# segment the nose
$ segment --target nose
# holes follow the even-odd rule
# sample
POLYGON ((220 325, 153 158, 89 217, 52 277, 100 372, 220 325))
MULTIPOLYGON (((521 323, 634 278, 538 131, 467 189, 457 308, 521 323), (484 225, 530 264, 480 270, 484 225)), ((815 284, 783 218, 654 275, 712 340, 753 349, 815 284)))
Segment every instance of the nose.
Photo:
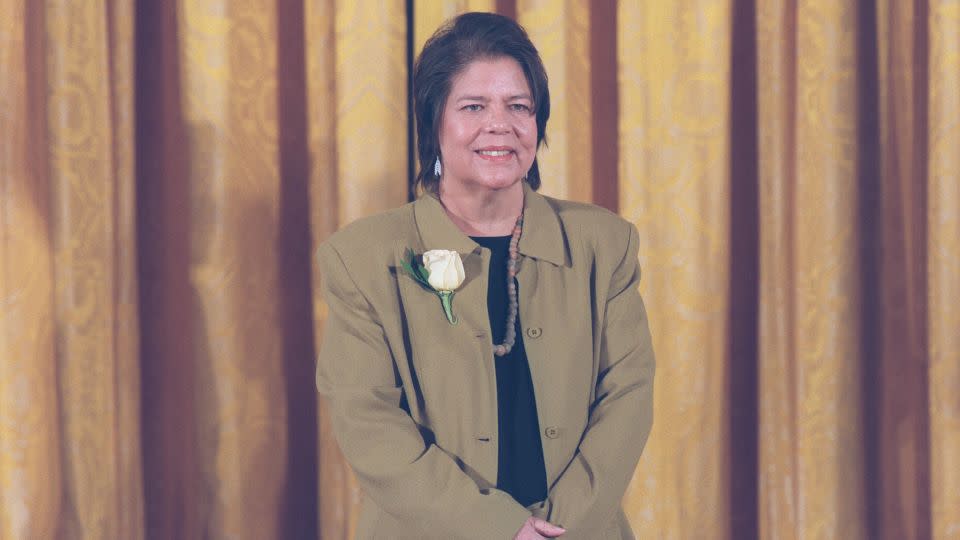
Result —
POLYGON ((510 131, 510 126, 508 120, 507 112, 500 107, 488 107, 489 114, 488 114, 486 130, 490 133, 505 133, 510 131))

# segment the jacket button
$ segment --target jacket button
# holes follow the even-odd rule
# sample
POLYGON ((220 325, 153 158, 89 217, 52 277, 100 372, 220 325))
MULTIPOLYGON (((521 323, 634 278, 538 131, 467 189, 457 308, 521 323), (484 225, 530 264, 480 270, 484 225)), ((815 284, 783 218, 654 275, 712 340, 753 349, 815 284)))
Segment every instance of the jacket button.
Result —
POLYGON ((559 435, 559 429, 555 426, 550 426, 545 429, 545 434, 548 438, 553 439, 557 438, 559 435))
POLYGON ((527 336, 533 339, 537 339, 541 336, 542 332, 541 328, 537 327, 527 327, 527 336))

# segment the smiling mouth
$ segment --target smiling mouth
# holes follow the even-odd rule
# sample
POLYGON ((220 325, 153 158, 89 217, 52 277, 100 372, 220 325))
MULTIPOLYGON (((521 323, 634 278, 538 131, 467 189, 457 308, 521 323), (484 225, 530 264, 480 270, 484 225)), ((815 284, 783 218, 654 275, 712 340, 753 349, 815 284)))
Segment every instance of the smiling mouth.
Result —
POLYGON ((502 162, 512 160, 512 157, 515 152, 509 148, 487 148, 474 151, 482 158, 489 161, 502 162))

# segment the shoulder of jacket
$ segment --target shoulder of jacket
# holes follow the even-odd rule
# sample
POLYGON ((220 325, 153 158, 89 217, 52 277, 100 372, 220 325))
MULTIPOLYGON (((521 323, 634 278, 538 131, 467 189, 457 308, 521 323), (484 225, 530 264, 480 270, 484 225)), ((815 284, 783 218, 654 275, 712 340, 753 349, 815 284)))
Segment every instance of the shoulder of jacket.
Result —
POLYGON ((370 263, 381 258, 389 259, 393 257, 395 246, 400 242, 410 243, 416 236, 415 224, 413 216, 413 203, 408 203, 402 206, 358 219, 342 227, 321 243, 321 247, 333 248, 343 260, 345 264, 355 264, 370 263))
POLYGON ((545 197, 550 205, 554 208, 564 227, 569 233, 582 235, 585 242, 595 246, 609 246, 622 250, 629 240, 633 224, 621 216, 603 207, 593 204, 545 197))

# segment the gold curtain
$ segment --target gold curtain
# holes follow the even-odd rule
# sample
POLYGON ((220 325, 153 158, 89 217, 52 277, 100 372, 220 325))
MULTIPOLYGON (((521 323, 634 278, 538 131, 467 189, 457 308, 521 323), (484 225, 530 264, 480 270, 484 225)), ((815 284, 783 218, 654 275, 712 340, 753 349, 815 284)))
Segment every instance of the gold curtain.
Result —
POLYGON ((638 536, 654 538, 726 537, 731 504, 728 489, 731 480, 728 420, 732 404, 728 391, 728 360, 730 225, 730 4, 717 1, 620 3, 617 23, 620 94, 620 213, 637 224, 641 237, 642 292, 648 305, 659 369, 655 383, 654 428, 624 504, 638 536))
POLYGON ((0 5, 0 118, 0 221, 3 225, 0 247, 0 495, 0 538, 139 538, 143 536, 143 475, 141 463, 140 379, 134 157, 134 15, 132 2, 88 2, 81 6, 66 0, 48 0, 40 10, 34 2, 5 0, 0 5))
POLYGON ((958 529, 958 403, 955 397, 960 363, 956 348, 956 300, 960 298, 957 149, 960 139, 957 81, 960 12, 955 2, 838 2, 811 0, 802 2, 685 0, 620 4, 618 23, 620 70, 620 212, 637 223, 645 242, 640 253, 659 363, 654 431, 625 503, 639 536, 669 538, 721 538, 956 538, 958 529))
POLYGON ((918 227, 924 227, 927 235, 925 245, 918 246, 923 253, 924 270, 916 278, 926 281, 925 296, 914 299, 925 303, 926 311, 920 320, 926 327, 926 335, 922 335, 927 353, 925 379, 928 385, 927 412, 930 447, 930 507, 931 529, 933 538, 948 538, 960 529, 956 508, 960 508, 960 414, 957 399, 960 376, 960 331, 960 310, 956 301, 960 296, 960 206, 960 155, 957 151, 960 132, 956 120, 960 114, 960 24, 960 3, 936 2, 927 6, 927 35, 918 35, 920 46, 926 45, 927 87, 925 140, 927 153, 915 156, 926 175, 917 182, 924 191, 926 211, 914 215, 918 227))
POLYGON ((526 25, 550 74, 553 111, 541 164, 546 194, 602 204, 638 224, 645 293, 658 357, 655 427, 623 504, 639 538, 958 538, 960 498, 960 88, 960 5, 955 1, 704 0, 597 2, 579 0, 297 1, 0 0, 0 364, 0 538, 350 538, 361 494, 335 442, 313 387, 313 359, 326 317, 312 250, 340 225, 407 201, 412 147, 407 88, 412 58, 439 22, 466 10, 499 11, 526 25))
POLYGON ((865 345, 872 331, 861 308, 864 296, 881 292, 865 290, 868 269, 859 248, 870 240, 869 222, 861 214, 859 184, 876 181, 862 174, 860 131, 858 101, 870 98, 858 95, 858 36, 861 20, 853 3, 814 2, 794 8, 773 2, 759 2, 757 19, 758 73, 769 67, 781 76, 758 79, 759 145, 759 400, 759 524, 761 536, 868 538, 866 463, 873 451, 869 440, 865 404, 867 388, 863 384, 874 361, 865 345))

